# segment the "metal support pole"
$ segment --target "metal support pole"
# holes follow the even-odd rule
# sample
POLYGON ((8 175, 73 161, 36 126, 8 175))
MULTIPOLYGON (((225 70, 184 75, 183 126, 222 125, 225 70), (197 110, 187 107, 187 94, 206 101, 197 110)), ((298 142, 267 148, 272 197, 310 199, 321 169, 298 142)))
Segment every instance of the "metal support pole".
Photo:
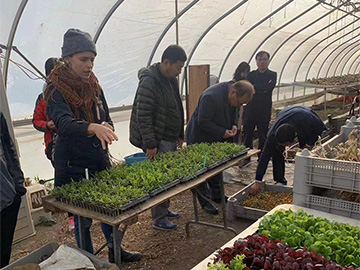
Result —
POLYGON ((331 67, 335 61, 340 55, 342 53, 348 48, 355 44, 359 42, 359 40, 355 40, 357 41, 351 43, 341 50, 334 58, 330 63, 326 72, 325 78, 326 76, 327 78, 331 67))
MULTIPOLYGON (((270 61, 272 61, 279 50, 291 39, 295 36, 303 31, 317 22, 321 20, 333 12, 337 10, 337 8, 335 8, 324 14, 315 20, 313 21, 301 28, 297 31, 285 39, 276 49, 272 55, 270 59, 270 61)), ((337 7, 339 8, 345 4, 342 4, 337 7)))
POLYGON ((79 237, 79 241, 80 247, 81 249, 86 250, 85 236, 84 223, 84 217, 80 216, 78 216, 79 237))
MULTIPOLYGON (((305 60, 315 48, 316 48, 322 43, 326 40, 327 40, 331 37, 344 30, 348 27, 359 21, 360 19, 357 19, 343 27, 342 27, 333 33, 328 36, 327 36, 315 44, 304 56, 300 62, 298 67, 295 73, 294 80, 292 81, 296 82, 297 76, 299 72, 301 67, 305 60)), ((342 38, 346 35, 344 35, 339 38, 342 38)), ((360 25, 359 27, 356 29, 360 29, 360 25)))
MULTIPOLYGON (((347 64, 354 54, 354 53, 350 55, 350 56, 345 62, 341 70, 340 75, 341 76, 342 76, 345 68, 347 64)), ((344 58, 355 49, 358 49, 359 47, 359 43, 358 45, 348 51, 342 58, 342 59, 346 59, 344 58)), ((337 66, 336 67, 334 74, 335 75, 337 69, 341 61, 339 61, 337 66)), ((357 50, 356 50, 355 53, 359 51, 357 50)))
POLYGON ((201 0, 193 0, 192 2, 188 4, 185 8, 178 13, 178 16, 173 18, 171 21, 165 28, 159 37, 153 48, 153 49, 149 57, 147 64, 147 66, 150 66, 156 51, 162 40, 173 24, 180 18, 197 3, 201 0))
POLYGON ((123 237, 123 232, 118 229, 118 226, 112 226, 113 230, 113 234, 112 232, 113 238, 113 243, 114 257, 115 263, 120 269, 121 265, 121 244, 123 237))
POLYGON ((108 21, 111 17, 113 14, 117 9, 125 0, 118 0, 111 8, 106 15, 100 25, 93 39, 94 43, 97 43, 98 40, 100 35, 108 21))
MULTIPOLYGON (((186 70, 190 63, 194 53, 203 39, 212 29, 214 27, 225 18, 239 8, 244 4, 250 0, 244 0, 242 1, 233 7, 217 19, 207 28, 196 42, 189 55, 185 64, 185 70, 186 70)), ((183 90, 185 79, 185 75, 182 76, 181 85, 181 95, 183 95, 183 90)))
POLYGON ((15 46, 13 46, 12 49, 22 57, 32 68, 36 71, 46 80, 46 76, 29 60, 26 56, 21 53, 19 49, 15 46))
POLYGON ((23 12, 28 1, 29 0, 23 0, 20 4, 16 14, 10 31, 8 40, 7 45, 7 49, 5 54, 4 67, 3 73, 5 89, 6 91, 7 85, 7 77, 9 65, 11 50, 15 36, 16 31, 23 12))
MULTIPOLYGON (((355 57, 354 61, 352 63, 349 68, 348 73, 349 75, 351 71, 351 69, 355 63, 360 57, 360 53, 357 57, 355 57)), ((355 75, 355 71, 354 69, 354 73, 355 75)))
MULTIPOLYGON (((317 53, 317 54, 312 60, 305 76, 305 82, 308 78, 308 76, 312 67, 316 60, 321 54, 323 52, 330 46, 339 40, 350 34, 359 29, 360 29, 360 26, 350 31, 345 34, 334 40, 328 44, 317 53)), ((334 51, 336 51, 339 47, 348 42, 352 40, 356 37, 356 35, 345 41, 343 42, 338 46, 334 49, 332 51, 329 55, 328 53, 327 56, 323 62, 319 69, 318 75, 316 76, 319 76, 320 71, 322 68, 322 67, 326 61, 334 51)))
POLYGON ((289 0, 269 14, 260 20, 244 32, 244 34, 240 36, 238 40, 236 41, 227 54, 221 66, 218 77, 219 79, 220 80, 223 70, 226 64, 232 53, 239 43, 253 30, 261 24, 273 16, 284 8, 292 2, 295 0, 289 0))
POLYGON ((275 34, 284 28, 288 25, 295 21, 310 11, 322 3, 319 2, 304 11, 287 22, 278 28, 276 29, 265 38, 256 48, 250 57, 248 63, 250 63, 256 53, 267 40, 275 34))
POLYGON ((179 34, 178 19, 178 0, 175 0, 175 15, 176 23, 175 22, 176 29, 176 45, 180 44, 179 43, 179 34))
MULTIPOLYGON (((299 48, 307 41, 313 37, 318 34, 335 24, 339 21, 348 16, 347 14, 341 17, 329 24, 315 32, 306 38, 295 47, 285 61, 283 66, 280 72, 278 81, 278 85, 280 85, 281 81, 282 75, 287 64, 290 59, 297 50, 299 48)), ((294 97, 294 94, 295 86, 293 86, 293 96, 291 97, 294 97)))

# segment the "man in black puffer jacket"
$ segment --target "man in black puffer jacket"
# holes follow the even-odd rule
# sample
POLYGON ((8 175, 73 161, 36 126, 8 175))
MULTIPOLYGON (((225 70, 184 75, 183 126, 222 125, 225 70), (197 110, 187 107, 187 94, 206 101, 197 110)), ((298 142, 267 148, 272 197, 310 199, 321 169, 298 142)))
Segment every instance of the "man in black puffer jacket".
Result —
MULTIPOLYGON (((175 151, 177 147, 181 147, 184 141, 184 113, 182 103, 176 78, 181 72, 181 70, 187 58, 185 52, 180 46, 174 45, 170 45, 164 52, 162 56, 161 63, 154 64, 148 68, 142 68, 138 73, 139 83, 133 105, 130 126, 130 142, 135 146, 140 148, 145 152, 147 157, 151 159, 155 157, 157 153, 163 153, 171 151, 175 151)), ((180 217, 178 213, 168 210, 170 202, 167 201, 151 209, 154 222, 153 227, 157 229, 166 230, 172 230, 177 228, 177 225, 169 221, 168 218, 176 219, 180 217)))

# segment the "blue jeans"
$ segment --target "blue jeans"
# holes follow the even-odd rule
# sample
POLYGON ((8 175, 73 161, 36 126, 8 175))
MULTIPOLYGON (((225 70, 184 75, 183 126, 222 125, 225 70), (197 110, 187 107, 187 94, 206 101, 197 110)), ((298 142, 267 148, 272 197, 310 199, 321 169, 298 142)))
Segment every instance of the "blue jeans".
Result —
MULTIPOLYGON (((92 219, 88 218, 83 218, 83 223, 85 242, 85 250, 90 253, 92 254, 94 253, 90 230, 92 223, 92 219)), ((108 243, 112 243, 112 226, 111 226, 107 224, 101 223, 101 228, 107 242, 108 243)), ((79 226, 78 219, 79 221, 79 216, 75 215, 74 215, 75 235, 77 246, 80 247, 79 226)))

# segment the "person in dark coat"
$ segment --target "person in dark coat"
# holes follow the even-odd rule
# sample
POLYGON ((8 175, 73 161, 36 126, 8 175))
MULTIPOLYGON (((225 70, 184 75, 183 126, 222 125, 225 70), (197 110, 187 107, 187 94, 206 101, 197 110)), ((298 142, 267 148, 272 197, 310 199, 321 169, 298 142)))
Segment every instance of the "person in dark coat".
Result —
MULTIPOLYGON (((55 169, 55 186, 60 186, 86 178, 86 168, 90 177, 97 172, 110 168, 110 163, 107 145, 118 139, 114 132, 113 123, 110 117, 108 107, 101 87, 96 76, 92 71, 97 53, 95 45, 90 35, 78 29, 69 29, 64 36, 62 51, 62 61, 59 61, 51 72, 45 94, 48 116, 54 123, 58 132, 58 137, 55 147, 54 163, 55 169)), ((114 263, 114 253, 112 243, 112 226, 102 223, 101 227, 109 248, 109 261, 114 263)), ((92 223, 92 219, 84 217, 85 250, 93 254, 93 248, 90 230, 92 223)), ((121 248, 121 261, 138 261, 142 256, 138 253, 129 253, 121 248)), ((76 242, 80 247, 78 215, 74 215, 75 231, 76 242)))
MULTIPOLYGON (((152 159, 159 153, 163 153, 176 150, 181 147, 184 141, 184 112, 176 77, 181 73, 181 70, 187 58, 185 52, 180 46, 174 45, 170 45, 163 53, 160 63, 154 64, 148 68, 142 68, 138 73, 139 83, 134 100, 133 105, 130 123, 130 142, 135 146, 143 150, 148 158, 152 159)), ((169 210, 170 200, 152 208, 153 228, 164 230, 174 230, 178 226, 167 219, 176 219, 181 216, 177 213, 169 210)))
MULTIPOLYGON (((253 96, 254 90, 253 86, 247 81, 243 80, 235 83, 233 81, 220 83, 210 87, 202 94, 187 126, 186 133, 186 141, 188 145, 205 142, 208 143, 221 142, 229 140, 231 141, 236 134, 237 128, 235 118, 235 114, 236 108, 241 106, 249 102, 253 96)), ((221 173, 209 179, 204 183, 198 186, 198 190, 205 196, 218 203, 221 203, 220 188, 220 184, 222 180, 222 173, 221 173)), ((215 206, 205 199, 198 195, 198 199, 203 209, 211 214, 217 214, 218 212, 215 206)))
POLYGON ((284 176, 285 174, 285 162, 283 154, 285 147, 293 144, 297 137, 300 148, 312 148, 323 131, 327 130, 327 129, 323 122, 316 113, 307 107, 301 106, 289 106, 281 111, 274 122, 271 126, 267 135, 266 143, 260 158, 256 173, 256 180, 260 182, 262 181, 264 176, 270 159, 272 159, 273 167, 273 176, 275 182, 286 185, 287 182, 284 176))
POLYGON ((246 147, 253 148, 253 141, 255 126, 257 129, 259 140, 259 144, 258 148, 262 150, 265 144, 266 136, 271 116, 272 102, 272 96, 273 90, 276 84, 277 76, 276 72, 268 70, 270 54, 264 51, 261 51, 257 53, 255 58, 258 69, 249 73, 246 79, 253 84, 255 88, 255 93, 253 99, 245 106, 243 116, 244 143, 246 147))
POLYGON ((21 202, 21 197, 26 194, 26 189, 24 186, 24 176, 22 171, 14 143, 10 136, 6 120, 2 112, 0 110, 0 179, 1 221, 0 219, 1 224, 0 231, 1 229, 0 240, 1 246, 0 251, 1 255, 0 262, 0 268, 2 268, 9 264, 11 253, 13 238, 17 221, 17 218, 21 202))

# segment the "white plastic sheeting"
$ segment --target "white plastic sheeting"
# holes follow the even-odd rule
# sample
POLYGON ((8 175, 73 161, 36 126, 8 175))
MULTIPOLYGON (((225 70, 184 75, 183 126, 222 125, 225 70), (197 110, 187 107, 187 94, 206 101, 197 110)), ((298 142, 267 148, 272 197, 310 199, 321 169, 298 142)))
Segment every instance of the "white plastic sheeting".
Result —
MULTIPOLYGON (((268 51, 272 54, 277 51, 270 65, 271 69, 277 71, 281 83, 291 83, 295 81, 304 81, 308 72, 307 78, 328 76, 358 72, 360 59, 359 44, 360 19, 338 10, 329 13, 334 8, 321 3, 293 22, 282 28, 282 26, 319 2, 315 0, 296 0, 292 1, 278 0, 249 0, 219 22, 198 42, 206 29, 224 14, 241 2, 237 0, 199 0, 179 18, 179 44, 189 53, 198 45, 189 64, 210 64, 211 74, 219 75, 220 69, 224 65, 220 80, 229 80, 240 61, 249 61, 252 69, 256 68, 254 59, 249 59, 260 43, 276 29, 283 28, 268 39, 259 49, 268 51), (229 56, 228 61, 224 62, 232 47, 240 37, 243 37, 229 56), (258 26, 258 22, 278 9, 280 10, 258 26), (299 30, 299 32, 279 49, 280 44, 299 30), (309 49, 311 52, 298 68, 309 49), (315 22, 319 18, 326 13, 330 14, 315 22), (346 29, 339 30, 350 23, 346 29), (346 48, 350 43, 354 45, 346 48), (295 79, 295 72, 299 70, 295 79), (243 34, 252 29, 248 34, 243 34), (345 35, 355 29, 352 33, 345 35), (287 2, 286 6, 280 9, 287 2)), ((146 66, 152 51, 161 34, 175 16, 175 0, 124 0, 112 15, 105 26, 97 42, 98 55, 95 62, 95 73, 99 78, 110 106, 131 105, 138 81, 137 72, 141 67, 146 66)), ((42 71, 46 58, 61 55, 62 38, 67 29, 73 27, 86 31, 94 36, 106 15, 117 1, 113 0, 96 1, 92 0, 28 0, 18 26, 13 44, 42 71)), ((18 67, 10 63, 8 74, 7 89, 8 97, 13 118, 17 118, 31 115, 35 100, 42 87, 42 81, 29 79, 18 67)), ((14 18, 21 0, 0 0, 0 43, 6 45, 14 18)), ((156 50, 151 62, 159 62, 163 50, 169 45, 175 43, 176 30, 174 23, 167 32, 156 50)), ((287 88, 280 88, 279 95, 274 92, 274 100, 288 96, 287 88)), ((179 12, 195 1, 179 0, 178 5, 179 12)), ((28 65, 13 51, 10 59, 28 67, 28 65)), ((294 95, 304 94, 302 89, 294 95)))

